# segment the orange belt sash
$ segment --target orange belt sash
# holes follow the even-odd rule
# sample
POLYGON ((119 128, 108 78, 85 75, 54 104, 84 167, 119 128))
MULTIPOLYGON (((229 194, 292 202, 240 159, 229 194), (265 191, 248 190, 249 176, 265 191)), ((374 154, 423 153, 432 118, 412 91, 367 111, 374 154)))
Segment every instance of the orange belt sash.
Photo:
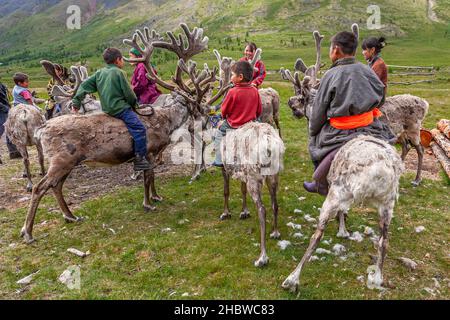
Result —
POLYGON ((349 116, 346 116, 330 118, 330 125, 337 129, 343 130, 347 130, 354 129, 367 126, 371 124, 374 120, 374 116, 376 118, 382 116, 382 112, 378 108, 374 108, 374 109, 368 112, 361 114, 349 116))

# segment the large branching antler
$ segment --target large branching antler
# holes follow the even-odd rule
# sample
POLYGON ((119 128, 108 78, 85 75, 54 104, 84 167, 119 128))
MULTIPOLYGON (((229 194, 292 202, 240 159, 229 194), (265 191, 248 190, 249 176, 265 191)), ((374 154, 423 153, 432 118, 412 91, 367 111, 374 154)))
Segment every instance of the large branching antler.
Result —
POLYGON ((302 84, 299 77, 299 71, 296 71, 293 76, 291 72, 289 69, 281 68, 280 71, 283 80, 286 80, 291 82, 294 86, 295 93, 297 94, 297 95, 301 93, 302 84))
POLYGON ((217 93, 209 100, 207 102, 208 105, 212 105, 214 103, 222 96, 232 87, 231 80, 231 68, 234 62, 232 58, 226 57, 222 57, 218 51, 218 50, 214 49, 213 51, 217 59, 220 70, 219 77, 219 89, 217 93))
POLYGON ((47 73, 52 76, 52 77, 60 86, 64 85, 64 81, 61 78, 57 73, 56 71, 55 64, 50 61, 46 60, 41 60, 40 63, 47 73))

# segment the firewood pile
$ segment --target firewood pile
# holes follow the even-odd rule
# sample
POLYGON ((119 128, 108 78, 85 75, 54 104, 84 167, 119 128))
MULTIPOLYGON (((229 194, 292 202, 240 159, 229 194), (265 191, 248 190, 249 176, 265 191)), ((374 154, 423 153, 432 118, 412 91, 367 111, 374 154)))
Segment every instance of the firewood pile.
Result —
POLYGON ((438 159, 447 175, 450 179, 450 120, 442 119, 437 124, 437 128, 430 131, 433 137, 433 142, 431 143, 431 147, 436 158, 438 159))

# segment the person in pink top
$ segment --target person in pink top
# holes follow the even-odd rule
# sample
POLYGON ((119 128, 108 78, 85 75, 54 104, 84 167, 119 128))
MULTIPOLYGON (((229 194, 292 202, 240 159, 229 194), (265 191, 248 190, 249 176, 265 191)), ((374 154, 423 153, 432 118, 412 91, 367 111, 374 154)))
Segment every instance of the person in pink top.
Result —
MULTIPOLYGON (((258 60, 255 65, 253 73, 253 77, 251 82, 251 86, 252 85, 258 88, 261 86, 266 76, 266 69, 264 64, 262 60, 258 60)), ((244 57, 241 58, 240 61, 246 61, 250 62, 253 59, 257 49, 256 43, 250 42, 246 45, 244 53, 244 57)))
MULTIPOLYGON (((131 80, 131 86, 138 99, 138 103, 141 105, 146 104, 153 104, 162 93, 157 87, 156 83, 152 80, 148 79, 146 75, 147 71, 144 63, 140 62, 141 63, 130 63, 136 66, 131 80)), ((140 53, 137 49, 133 48, 129 51, 130 58, 135 58, 142 57, 140 53)))

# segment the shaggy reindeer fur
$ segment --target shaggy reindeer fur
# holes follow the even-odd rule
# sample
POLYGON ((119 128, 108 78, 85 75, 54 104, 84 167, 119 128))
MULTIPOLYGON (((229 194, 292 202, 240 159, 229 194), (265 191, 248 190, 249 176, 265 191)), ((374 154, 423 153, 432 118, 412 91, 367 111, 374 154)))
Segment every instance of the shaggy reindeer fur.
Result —
MULTIPOLYGON (((67 222, 75 222, 81 220, 72 214, 63 197, 62 188, 65 181, 74 167, 81 163, 114 165, 126 162, 132 159, 134 155, 133 148, 133 141, 123 121, 104 114, 92 114, 90 115, 68 115, 55 118, 45 124, 36 134, 42 144, 44 153, 49 162, 48 172, 38 184, 33 189, 32 197, 25 224, 21 232, 27 243, 33 242, 32 231, 37 208, 42 197, 51 187, 67 222)), ((148 142, 147 149, 150 157, 156 157, 170 142, 170 135, 187 120, 189 113, 183 102, 178 102, 170 107, 162 108, 156 108, 152 116, 140 116, 141 120, 147 129, 148 142)), ((146 170, 144 174, 144 207, 146 211, 154 210, 149 200, 162 200, 157 194, 154 184, 154 170, 146 170)))
POLYGON ((384 116, 380 119, 386 122, 396 136, 398 137, 399 141, 402 145, 402 160, 404 160, 412 145, 416 149, 418 156, 418 165, 416 177, 412 184, 417 187, 421 181, 421 174, 423 159, 424 148, 421 144, 420 135, 420 130, 422 126, 422 123, 428 111, 429 105, 427 101, 415 96, 406 94, 387 97, 385 103, 380 109, 384 116))
POLYGON ((33 186, 31 178, 29 157, 27 149, 27 146, 36 146, 38 153, 39 162, 41 170, 41 175, 45 174, 44 160, 41 143, 35 138, 35 132, 37 128, 43 125, 45 121, 43 116, 38 108, 32 105, 28 105, 20 104, 10 109, 8 119, 5 124, 6 133, 10 140, 15 144, 23 159, 24 167, 24 178, 26 174, 28 181, 26 188, 28 192, 31 192, 33 186))
POLYGON ((273 229, 270 237, 277 239, 280 237, 277 224, 278 214, 277 192, 278 186, 279 174, 283 168, 283 160, 285 149, 284 143, 277 132, 271 125, 264 123, 251 122, 235 130, 229 131, 222 141, 221 148, 224 167, 222 171, 224 180, 224 211, 221 216, 221 220, 231 217, 228 204, 229 196, 229 183, 230 177, 241 181, 241 188, 243 199, 243 206, 240 218, 244 219, 249 217, 249 212, 247 207, 246 198, 247 190, 257 207, 260 227, 260 244, 261 252, 259 257, 254 263, 256 267, 261 267, 267 264, 269 260, 266 251, 265 235, 266 231, 266 211, 261 196, 263 183, 266 182, 270 193, 273 213, 274 217, 273 222, 273 229))
POLYGON ((359 136, 343 146, 336 155, 328 175, 328 180, 330 185, 329 192, 320 212, 319 221, 316 231, 311 238, 308 248, 297 267, 283 283, 282 287, 294 292, 298 289, 301 271, 317 247, 322 237, 327 223, 338 215, 340 220, 339 233, 343 235, 349 235, 345 228, 344 215, 353 203, 362 203, 371 205, 377 208, 379 216, 380 237, 378 245, 378 257, 374 275, 369 275, 368 286, 380 287, 383 282, 382 272, 388 244, 388 230, 396 201, 398 197, 399 180, 404 168, 400 158, 394 148, 385 142, 368 136, 359 136))

